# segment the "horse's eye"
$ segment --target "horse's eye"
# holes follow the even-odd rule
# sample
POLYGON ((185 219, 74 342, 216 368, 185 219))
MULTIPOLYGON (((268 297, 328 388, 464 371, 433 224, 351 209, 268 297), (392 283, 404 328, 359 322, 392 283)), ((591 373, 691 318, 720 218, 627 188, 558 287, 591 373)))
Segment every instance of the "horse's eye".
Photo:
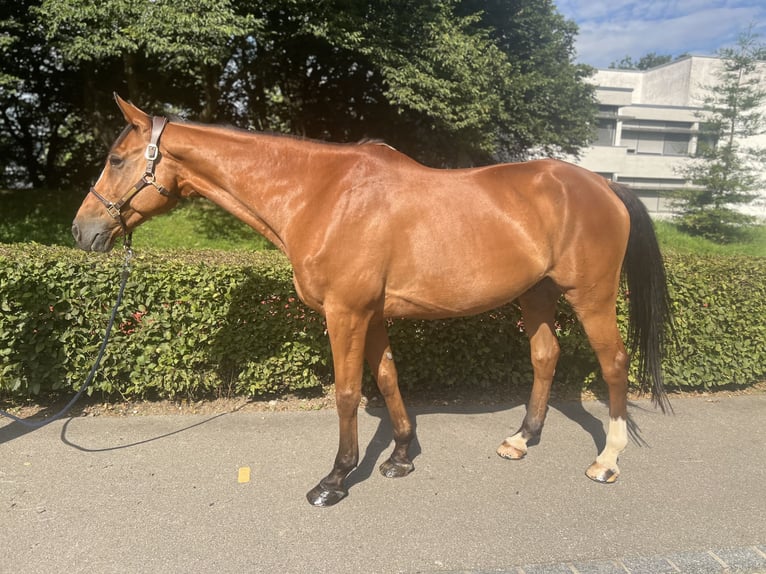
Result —
POLYGON ((112 154, 109 158, 109 162, 112 167, 119 168, 123 163, 123 159, 118 156, 112 154))

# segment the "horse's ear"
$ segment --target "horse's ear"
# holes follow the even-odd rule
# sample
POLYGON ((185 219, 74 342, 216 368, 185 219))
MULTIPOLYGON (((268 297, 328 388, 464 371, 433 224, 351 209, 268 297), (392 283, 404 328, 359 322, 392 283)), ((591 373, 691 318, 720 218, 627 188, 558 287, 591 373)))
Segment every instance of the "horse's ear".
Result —
POLYGON ((114 96, 115 100, 124 117, 127 122, 142 131, 147 131, 151 130, 152 121, 149 115, 146 114, 130 102, 123 100, 115 91, 114 96))

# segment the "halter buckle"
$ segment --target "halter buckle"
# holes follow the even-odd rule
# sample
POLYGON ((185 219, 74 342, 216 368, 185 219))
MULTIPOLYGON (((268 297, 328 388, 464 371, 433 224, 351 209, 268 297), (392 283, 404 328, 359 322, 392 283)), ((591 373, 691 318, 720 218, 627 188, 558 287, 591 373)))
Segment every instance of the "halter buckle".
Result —
POLYGON ((159 157, 158 145, 151 143, 147 145, 145 153, 145 158, 149 161, 154 161, 159 157))
POLYGON ((109 202, 111 203, 105 204, 105 208, 107 212, 113 219, 118 220, 121 218, 121 211, 119 207, 113 203, 109 202))

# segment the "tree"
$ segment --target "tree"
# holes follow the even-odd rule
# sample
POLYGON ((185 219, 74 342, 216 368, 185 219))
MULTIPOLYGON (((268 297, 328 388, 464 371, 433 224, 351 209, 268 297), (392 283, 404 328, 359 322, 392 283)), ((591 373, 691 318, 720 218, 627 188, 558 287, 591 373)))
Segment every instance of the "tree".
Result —
POLYGON ((65 61, 75 64, 83 64, 82 71, 88 78, 88 89, 99 90, 92 82, 94 64, 119 62, 127 97, 136 101, 144 99, 147 91, 157 94, 164 91, 161 85, 173 85, 173 80, 185 75, 184 91, 194 87, 196 93, 203 94, 202 120, 211 121, 215 119, 218 100, 218 81, 222 68, 228 61, 232 42, 253 32, 258 22, 251 14, 236 14, 229 0, 187 0, 139 2, 132 0, 43 0, 37 12, 47 38, 65 61))
POLYGON ((276 131, 339 142, 378 137, 430 166, 458 166, 485 164, 502 159, 527 157, 532 149, 545 154, 576 153, 589 139, 595 115, 594 87, 584 81, 591 69, 574 63, 575 25, 557 13, 551 0, 376 0, 141 0, 19 0, 0 35, 0 112, 5 111, 5 122, 0 120, 0 150, 14 147, 14 138, 24 137, 35 152, 0 155, 0 175, 17 185, 51 185, 52 181, 84 183, 98 172, 105 147, 111 142, 123 121, 111 102, 114 90, 145 108, 208 122, 223 122, 250 129, 276 131), (62 177, 50 177, 52 165, 62 177), (40 54, 51 64, 39 66, 40 54))
POLYGON ((473 0, 326 0, 320 3, 312 0, 253 0, 244 8, 263 18, 262 34, 241 43, 227 81, 247 104, 233 111, 233 123, 275 128, 335 141, 350 141, 364 137, 380 138, 425 163, 437 166, 473 165, 527 156, 532 147, 547 153, 575 153, 589 140, 595 111, 593 86, 584 81, 591 68, 574 64, 575 25, 558 14, 549 0, 480 2, 473 0))
POLYGON ((7 4, 4 20, 0 21, 0 156, 0 178, 5 171, 5 177, 11 184, 55 187, 66 184, 79 174, 83 166, 82 157, 89 157, 90 137, 72 137, 72 133, 82 135, 86 131, 73 101, 79 99, 79 86, 74 68, 64 62, 48 44, 33 12, 36 2, 27 0, 7 4))
POLYGON ((750 30, 740 36, 736 47, 718 50, 722 63, 714 84, 703 86, 707 94, 700 114, 701 132, 696 154, 682 173, 692 186, 675 192, 682 211, 678 219, 679 226, 687 232, 721 242, 729 241, 739 236, 745 226, 754 222, 754 218, 737 211, 733 206, 747 204, 756 198, 764 183, 759 174, 766 159, 766 150, 751 147, 743 144, 743 139, 766 132, 766 120, 762 111, 766 105, 766 92, 762 79, 766 47, 757 41, 758 36, 750 30))
MULTIPOLYGON (((633 61, 632 57, 627 55, 619 61, 613 61, 609 66, 610 69, 632 70, 646 70, 669 63, 674 59, 671 55, 660 55, 654 52, 650 52, 641 57, 638 61, 633 61)), ((678 59, 684 56, 679 56, 678 59)))
POLYGON ((256 1, 246 9, 258 13, 264 22, 262 33, 241 42, 225 80, 243 104, 231 109, 234 123, 336 141, 354 141, 366 137, 382 139, 425 162, 435 165, 454 165, 467 156, 469 163, 488 160, 495 148, 493 124, 504 97, 503 86, 495 79, 508 75, 506 59, 487 36, 470 28, 474 16, 459 17, 453 13, 454 3, 437 0, 383 0, 375 3, 362 0, 329 0, 321 3, 310 0, 256 1))
POLYGON ((227 0, 197 0, 138 2, 131 0, 20 0, 9 4, 0 24, 0 155, 0 183, 11 187, 83 185, 94 177, 122 119, 112 103, 112 92, 117 91, 149 108, 161 109, 164 101, 179 102, 179 109, 192 109, 197 117, 211 121, 217 119, 216 106, 221 98, 217 91, 220 69, 228 60, 227 53, 237 33, 245 33, 257 24, 251 16, 236 17, 227 0))
POLYGON ((458 7, 458 13, 481 15, 474 25, 475 30, 484 30, 508 61, 508 66, 495 81, 506 83, 502 112, 493 121, 499 146, 493 159, 528 159, 531 150, 541 155, 578 154, 583 144, 589 141, 594 130, 596 107, 595 87, 584 80, 595 71, 589 66, 575 63, 575 41, 578 29, 575 23, 560 14, 551 0, 462 0, 458 7))

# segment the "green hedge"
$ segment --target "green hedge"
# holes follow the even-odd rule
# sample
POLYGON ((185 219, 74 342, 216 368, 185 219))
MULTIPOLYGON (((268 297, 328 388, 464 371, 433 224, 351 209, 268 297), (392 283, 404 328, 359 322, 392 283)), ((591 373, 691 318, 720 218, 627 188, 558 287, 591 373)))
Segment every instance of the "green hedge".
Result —
MULTIPOLYGON (((142 252, 136 257, 123 304, 93 390, 130 397, 193 397, 240 394, 258 396, 318 388, 330 381, 331 359, 323 318, 301 305, 294 292, 288 263, 279 253, 173 252, 142 252)), ((0 391, 9 398, 73 391, 85 377, 95 356, 117 290, 122 260, 119 250, 110 255, 90 254, 67 248, 22 244, 0 246, 0 391)), ((766 259, 670 257, 667 265, 674 299, 678 345, 664 363, 669 385, 703 388, 732 384, 746 385, 766 378, 766 259)), ((512 305, 471 318, 436 321, 393 320, 389 328, 403 387, 454 385, 478 388, 501 384, 528 385, 532 374, 519 309, 512 305)), ((562 303, 558 327, 563 349, 556 384, 588 385, 597 380, 597 365, 572 312, 562 303)))

